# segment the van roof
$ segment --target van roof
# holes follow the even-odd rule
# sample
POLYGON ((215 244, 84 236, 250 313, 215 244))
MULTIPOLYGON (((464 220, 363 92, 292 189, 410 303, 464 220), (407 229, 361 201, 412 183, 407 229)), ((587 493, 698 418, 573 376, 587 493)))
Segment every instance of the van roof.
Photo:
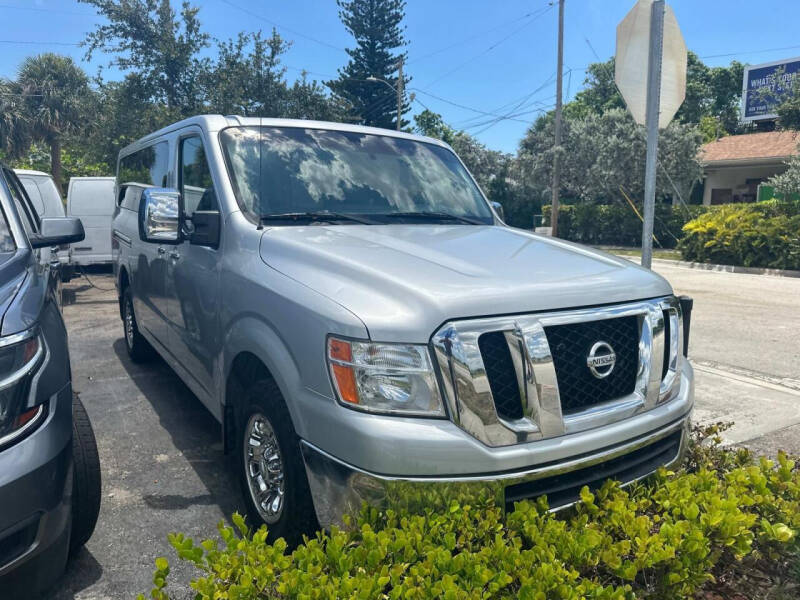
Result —
POLYGON ((42 171, 26 169, 14 169, 14 172, 18 175, 39 176, 48 177, 48 178, 52 177, 51 174, 42 171))
POLYGON ((165 127, 143 137, 122 149, 120 155, 125 154, 140 147, 157 138, 182 128, 195 125, 210 133, 217 132, 227 127, 238 126, 253 126, 290 127, 352 132, 356 132, 421 141, 447 147, 445 143, 438 139, 387 129, 335 122, 295 119, 271 118, 212 115, 198 115, 180 121, 165 127))

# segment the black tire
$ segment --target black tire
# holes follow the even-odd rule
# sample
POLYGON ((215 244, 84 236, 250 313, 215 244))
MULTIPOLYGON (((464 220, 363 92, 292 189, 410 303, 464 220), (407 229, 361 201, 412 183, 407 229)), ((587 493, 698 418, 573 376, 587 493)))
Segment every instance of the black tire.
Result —
POLYGON ((303 541, 303 535, 312 536, 319 527, 314 509, 300 448, 300 443, 282 396, 275 382, 270 377, 254 381, 244 392, 244 407, 237 419, 237 449, 236 454, 237 470, 250 524, 256 527, 266 524, 268 528, 268 538, 271 543, 282 537, 292 548, 303 541), (279 516, 269 522, 258 508, 250 488, 245 436, 252 419, 263 417, 271 428, 278 446, 280 459, 282 464, 283 502, 279 516))
POLYGON ((101 470, 95 436, 88 416, 77 395, 73 395, 73 484, 72 507, 72 530, 70 540, 70 553, 72 554, 89 540, 95 528, 99 513, 101 500, 101 470))
POLYGON ((122 311, 123 331, 127 350, 130 357, 133 362, 140 363, 149 361, 154 356, 154 351, 152 347, 139 331, 133 307, 132 294, 130 286, 126 286, 123 292, 122 303, 122 311))

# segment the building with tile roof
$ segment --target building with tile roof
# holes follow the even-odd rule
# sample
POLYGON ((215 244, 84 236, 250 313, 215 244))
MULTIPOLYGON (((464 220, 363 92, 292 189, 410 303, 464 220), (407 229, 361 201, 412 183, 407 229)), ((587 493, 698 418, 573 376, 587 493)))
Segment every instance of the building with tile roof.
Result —
POLYGON ((758 184, 786 169, 786 161, 793 155, 799 153, 800 131, 771 131, 723 137, 704 145, 700 151, 700 161, 704 170, 705 178, 703 200, 703 205, 720 204, 734 202, 753 202, 758 198, 758 184))

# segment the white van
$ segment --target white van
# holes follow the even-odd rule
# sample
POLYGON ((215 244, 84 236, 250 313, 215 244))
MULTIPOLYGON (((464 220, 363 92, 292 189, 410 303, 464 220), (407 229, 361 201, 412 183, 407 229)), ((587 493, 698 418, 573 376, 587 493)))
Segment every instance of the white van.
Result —
POLYGON ((33 170, 15 169, 14 171, 25 189, 35 209, 40 217, 65 217, 65 212, 64 205, 59 192, 51 175, 45 172, 33 170))
MULTIPOLYGON (((51 175, 45 172, 35 170, 15 169, 14 171, 25 190, 35 210, 40 218, 65 217, 65 212, 64 204, 59 191, 51 175)), ((69 263, 69 246, 63 246, 56 250, 51 250, 50 255, 42 254, 42 258, 48 262, 56 257, 61 265, 61 277, 63 282, 67 282, 73 277, 73 270, 69 263)))
POLYGON ((115 206, 114 195, 115 177, 72 177, 69 182, 67 198, 67 215, 80 218, 84 225, 85 235, 84 241, 70 247, 71 264, 82 266, 98 264, 110 264, 112 260, 111 245, 111 221, 115 206))

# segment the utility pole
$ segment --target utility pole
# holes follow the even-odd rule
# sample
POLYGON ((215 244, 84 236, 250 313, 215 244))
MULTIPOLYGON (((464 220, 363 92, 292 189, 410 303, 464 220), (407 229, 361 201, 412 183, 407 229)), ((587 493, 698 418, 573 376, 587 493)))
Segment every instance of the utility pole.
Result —
POLYGON ((401 56, 398 62, 398 80, 396 88, 397 98, 397 117, 396 128, 399 132, 401 129, 402 109, 404 90, 403 67, 403 57, 401 56))
POLYGON ((646 129, 647 135, 644 210, 642 241, 642 266, 649 269, 652 264, 652 252, 657 165, 661 82, 665 4, 664 0, 654 0, 651 9, 650 34, 650 44, 648 56, 647 96, 646 101, 646 129))
POLYGON ((564 14, 564 0, 559 0, 558 35, 556 100, 555 117, 555 129, 554 158, 552 188, 551 215, 552 236, 557 238, 558 232, 559 199, 561 156, 562 126, 562 101, 563 67, 563 36, 564 14))

